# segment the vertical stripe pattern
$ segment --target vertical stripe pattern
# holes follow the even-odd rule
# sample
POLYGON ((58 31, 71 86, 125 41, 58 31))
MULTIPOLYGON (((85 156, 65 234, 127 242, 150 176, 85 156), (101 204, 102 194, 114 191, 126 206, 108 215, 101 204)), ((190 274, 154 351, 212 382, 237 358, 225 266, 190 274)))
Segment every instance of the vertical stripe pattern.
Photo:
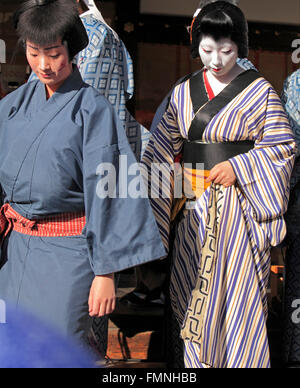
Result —
MULTIPOLYGON (((206 143, 248 140, 255 141, 255 148, 248 153, 229 159, 237 178, 237 184, 229 188, 222 188, 225 197, 220 212, 220 224, 218 231, 213 275, 207 298, 207 303, 201 331, 195 339, 185 341, 185 361, 187 367, 242 368, 269 368, 270 362, 266 325, 268 308, 266 294, 270 269, 270 247, 279 244, 285 236, 286 230, 283 215, 286 211, 289 195, 289 181, 295 157, 296 147, 293 136, 279 98, 270 84, 260 77, 235 98, 212 119, 205 130, 202 140, 206 143)), ((189 210, 185 209, 175 231, 170 291, 172 307, 180 324, 184 325, 192 293, 197 283, 198 271, 203 265, 202 251, 208 214, 208 206, 211 188, 209 187, 197 201, 194 209, 189 210)), ((189 80, 174 89, 169 107, 160 124, 152 137, 144 154, 143 163, 150 177, 153 163, 173 165, 175 159, 180 153, 194 114, 190 97, 189 80)), ((161 195, 150 199, 165 247, 169 248, 170 218, 174 202, 172 195, 166 196, 161 195)), ((150 194, 152 180, 148 180, 150 194)), ((170 183, 174 183, 173 175, 170 183)))

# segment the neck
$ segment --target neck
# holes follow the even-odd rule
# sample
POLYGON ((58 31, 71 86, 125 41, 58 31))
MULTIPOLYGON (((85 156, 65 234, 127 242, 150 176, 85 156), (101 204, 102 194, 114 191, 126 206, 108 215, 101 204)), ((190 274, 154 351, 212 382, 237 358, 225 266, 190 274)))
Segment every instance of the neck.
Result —
POLYGON ((228 85, 240 74, 245 71, 239 66, 237 64, 232 70, 223 76, 221 77, 217 77, 209 72, 208 70, 207 75, 208 79, 211 87, 215 96, 217 95, 228 85))
POLYGON ((224 75, 220 77, 218 77, 210 73, 211 77, 212 78, 216 81, 222 84, 227 85, 238 75, 244 71, 238 64, 235 64, 235 65, 229 72, 224 75))
POLYGON ((46 85, 45 86, 46 94, 46 98, 47 100, 51 98, 56 91, 56 89, 57 91, 60 85, 56 88, 46 85))
POLYGON ((82 0, 78 1, 80 2, 77 2, 78 11, 80 15, 88 11, 88 8, 82 0))
POLYGON ((69 77, 72 73, 73 71, 72 64, 70 64, 70 71, 69 71, 67 76, 61 81, 52 85, 45 85, 46 94, 46 98, 48 99, 52 97, 53 95, 62 85, 69 77))

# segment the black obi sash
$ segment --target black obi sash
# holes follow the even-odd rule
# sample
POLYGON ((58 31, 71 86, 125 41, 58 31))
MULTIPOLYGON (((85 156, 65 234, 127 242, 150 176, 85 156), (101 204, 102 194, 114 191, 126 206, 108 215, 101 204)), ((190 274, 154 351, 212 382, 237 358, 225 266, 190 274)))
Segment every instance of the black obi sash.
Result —
POLYGON ((184 141, 183 156, 183 162, 192 164, 195 169, 197 163, 204 163, 204 170, 211 170, 216 164, 220 163, 240 154, 246 153, 254 148, 254 141, 245 141, 205 144, 202 140, 205 129, 214 116, 219 112, 255 80, 261 77, 261 74, 254 70, 247 70, 239 75, 213 99, 209 100, 207 94, 203 78, 203 70, 190 79, 190 85, 191 97, 195 116, 191 124, 188 135, 188 140, 184 141))

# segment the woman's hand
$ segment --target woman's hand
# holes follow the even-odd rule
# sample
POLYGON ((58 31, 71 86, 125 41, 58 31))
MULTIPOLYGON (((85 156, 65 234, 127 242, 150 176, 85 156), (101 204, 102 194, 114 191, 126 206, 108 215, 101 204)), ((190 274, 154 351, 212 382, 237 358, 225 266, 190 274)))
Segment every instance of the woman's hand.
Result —
POLYGON ((207 182, 213 182, 216 184, 220 184, 224 186, 224 187, 228 187, 233 186, 236 182, 237 179, 234 171, 230 162, 229 161, 225 161, 225 162, 220 163, 213 167, 208 178, 207 177, 207 182))
POLYGON ((89 307, 89 315, 92 317, 101 317, 108 314, 112 313, 114 311, 116 304, 116 297, 114 279, 114 274, 96 276, 93 281, 90 291, 89 300, 88 299, 89 307))

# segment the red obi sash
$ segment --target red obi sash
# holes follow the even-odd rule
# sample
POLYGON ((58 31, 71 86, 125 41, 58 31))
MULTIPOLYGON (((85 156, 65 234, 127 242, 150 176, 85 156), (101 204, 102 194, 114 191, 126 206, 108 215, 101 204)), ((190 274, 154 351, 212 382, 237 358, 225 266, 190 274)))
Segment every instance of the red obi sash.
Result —
POLYGON ((20 233, 33 236, 46 237, 58 237, 80 235, 86 223, 85 212, 67 213, 63 213, 51 216, 48 216, 42 219, 36 220, 30 220, 22 216, 11 207, 10 204, 6 203, 0 208, 0 232, 2 241, 12 229, 20 233))

